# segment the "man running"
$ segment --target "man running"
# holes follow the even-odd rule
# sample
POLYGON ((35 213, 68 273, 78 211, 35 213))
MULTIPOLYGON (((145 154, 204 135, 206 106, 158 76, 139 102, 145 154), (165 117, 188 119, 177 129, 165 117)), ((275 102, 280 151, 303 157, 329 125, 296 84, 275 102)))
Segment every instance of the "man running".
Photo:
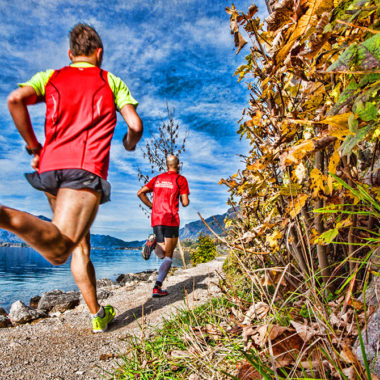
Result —
POLYGON ((30 214, 0 205, 0 227, 16 234, 54 265, 62 265, 72 254, 71 265, 72 274, 92 316, 92 327, 94 332, 104 332, 116 314, 114 308, 109 305, 102 307, 97 301, 95 269, 90 259, 90 228, 96 216, 99 204, 110 201, 110 185, 107 181, 110 145, 116 123, 116 109, 120 112, 128 127, 123 139, 123 145, 127 151, 133 151, 143 132, 143 124, 135 109, 138 103, 131 95, 128 88, 121 79, 100 68, 103 54, 103 44, 96 30, 85 24, 78 24, 70 32, 70 48, 68 52, 71 64, 58 70, 48 70, 37 74, 8 96, 8 107, 17 128, 26 143, 26 150, 33 156, 31 164, 36 171, 26 176, 31 185, 37 189, 45 192, 53 213, 53 218, 50 223, 30 214), (45 139, 43 147, 37 140, 30 119, 27 106, 43 101, 46 103, 45 139))
POLYGON ((160 297, 168 295, 167 291, 161 289, 162 284, 168 273, 171 267, 173 253, 178 241, 180 220, 178 212, 179 208, 179 198, 184 207, 189 206, 189 190, 188 183, 185 177, 179 174, 179 158, 173 155, 169 155, 166 160, 167 167, 168 171, 157 176, 152 179, 138 191, 137 195, 145 205, 152 209, 151 218, 151 223, 154 234, 150 235, 143 249, 142 254, 144 259, 148 260, 153 249, 160 259, 163 259, 153 291, 153 297, 160 297), (153 201, 151 202, 146 194, 153 191, 153 201))

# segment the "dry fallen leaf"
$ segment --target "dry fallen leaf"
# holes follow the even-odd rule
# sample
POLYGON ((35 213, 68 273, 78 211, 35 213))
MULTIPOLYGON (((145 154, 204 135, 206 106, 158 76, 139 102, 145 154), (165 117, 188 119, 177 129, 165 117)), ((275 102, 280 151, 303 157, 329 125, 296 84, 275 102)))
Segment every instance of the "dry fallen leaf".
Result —
POLYGON ((354 366, 349 367, 344 369, 342 369, 343 374, 348 377, 349 380, 355 380, 356 378, 356 374, 354 366))
POLYGON ((113 353, 109 353, 107 354, 102 354, 99 356, 99 360, 104 361, 115 358, 116 357, 118 356, 113 353))
POLYGON ((247 325, 250 324, 251 320, 254 319, 262 319, 266 316, 269 311, 269 305, 264 302, 258 302, 252 304, 246 313, 245 320, 244 318, 243 324, 247 325))
POLYGON ((171 350, 170 356, 174 358, 178 358, 189 357, 189 353, 188 351, 174 350, 172 352, 171 350))
POLYGON ((237 364, 238 370, 237 378, 240 380, 252 380, 256 379, 260 380, 262 378, 261 376, 251 364, 245 361, 237 364))
POLYGON ((315 330, 311 328, 307 325, 305 324, 301 324, 297 322, 293 321, 290 321, 291 325, 295 328, 297 333, 306 344, 313 336, 314 336, 318 334, 318 331, 315 330))

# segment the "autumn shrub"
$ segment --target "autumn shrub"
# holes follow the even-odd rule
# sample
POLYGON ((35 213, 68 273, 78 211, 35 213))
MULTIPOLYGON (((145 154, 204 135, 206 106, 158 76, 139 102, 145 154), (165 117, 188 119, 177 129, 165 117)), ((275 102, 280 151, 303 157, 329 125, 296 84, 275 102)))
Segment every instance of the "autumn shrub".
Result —
POLYGON ((259 358, 254 354, 246 356, 252 370, 265 378, 289 378, 306 375, 312 378, 363 379, 368 368, 357 360, 353 347, 366 320, 374 312, 357 298, 377 271, 372 259, 380 243, 380 216, 378 207, 380 198, 380 120, 379 113, 380 83, 380 9, 378 0, 284 0, 276 2, 268 0, 269 15, 264 22, 257 17, 257 8, 254 4, 246 11, 237 10, 234 5, 226 9, 229 15, 237 53, 246 52, 245 63, 236 70, 237 81, 244 82, 250 93, 249 105, 244 109, 238 133, 249 142, 251 148, 245 160, 245 168, 220 182, 227 186, 231 195, 230 204, 240 210, 237 217, 228 220, 230 253, 226 269, 225 291, 242 312, 254 316, 243 330, 247 352, 260 352, 259 358), (355 332, 346 324, 356 325, 355 332), (251 307, 246 303, 251 293, 251 307), (245 294, 244 298, 237 297, 238 293, 245 294), (266 312, 257 313, 260 308, 266 312))
POLYGON ((257 7, 253 4, 246 12, 232 6, 226 9, 229 15, 237 53, 246 51, 245 62, 235 73, 239 82, 244 82, 250 94, 249 102, 243 113, 238 133, 249 142, 251 148, 245 159, 245 168, 220 182, 227 186, 231 195, 230 204, 239 211, 227 221, 228 235, 218 237, 229 249, 229 255, 224 265, 225 277, 218 283, 224 297, 187 314, 180 324, 176 322, 166 331, 132 345, 125 360, 129 369, 123 375, 144 378, 189 378, 190 374, 197 374, 200 378, 227 379, 371 379, 378 357, 367 357, 362 333, 376 307, 365 302, 365 291, 371 280, 379 272, 372 262, 380 241, 380 142, 379 96, 380 92, 380 9, 378 0, 266 0, 270 13, 265 22, 257 17, 257 7), (358 351, 364 359, 358 361, 358 351))
POLYGON ((304 277, 319 276, 320 281, 338 286, 338 280, 354 270, 355 265, 352 261, 366 256, 372 247, 357 249, 357 244, 365 242, 369 230, 379 229, 379 218, 357 214, 328 214, 314 213, 316 209, 332 207, 341 211, 349 204, 355 204, 361 212, 362 201, 339 182, 337 177, 353 188, 360 184, 374 199, 379 196, 380 177, 379 172, 379 93, 380 83, 378 2, 373 0, 333 1, 284 0, 275 4, 265 26, 255 15, 257 7, 253 4, 246 13, 237 11, 234 6, 227 9, 231 20, 231 28, 238 49, 244 51, 245 42, 241 28, 249 35, 252 45, 243 65, 236 70, 238 81, 246 81, 251 94, 249 105, 244 111, 243 121, 238 132, 243 137, 247 138, 252 147, 245 168, 222 182, 227 185, 234 201, 240 206, 242 223, 238 223, 229 235, 231 240, 240 241, 241 251, 250 252, 253 261, 258 262, 256 255, 263 255, 264 261, 283 266, 290 261, 295 263, 304 277), (347 257, 351 257, 350 262, 331 278, 331 269, 347 257))
POLYGON ((197 240, 196 248, 190 251, 191 257, 191 261, 194 266, 200 263, 204 263, 210 261, 214 259, 217 253, 215 243, 212 238, 206 235, 200 235, 197 240))

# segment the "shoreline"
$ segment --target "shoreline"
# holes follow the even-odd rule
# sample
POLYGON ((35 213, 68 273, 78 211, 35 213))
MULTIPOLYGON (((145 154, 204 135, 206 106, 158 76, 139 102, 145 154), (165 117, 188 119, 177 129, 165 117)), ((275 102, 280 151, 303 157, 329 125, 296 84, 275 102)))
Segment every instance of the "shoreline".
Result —
MULTIPOLYGON (((0 248, 4 247, 7 248, 28 248, 33 249, 32 247, 25 243, 19 242, 21 243, 4 242, 0 242, 0 248)), ((142 249, 142 246, 134 247, 106 247, 102 246, 96 247, 98 246, 92 246, 91 249, 98 250, 109 250, 107 249, 116 250, 138 250, 142 249)))
POLYGON ((153 280, 147 279, 136 283, 128 282, 123 286, 106 284, 98 290, 107 298, 101 299, 102 304, 111 304, 116 308, 117 314, 107 333, 94 335, 91 330, 90 319, 86 305, 82 302, 73 309, 62 312, 57 311, 51 312, 48 317, 12 328, 0 328, 0 344, 3 348, 0 353, 0 378, 29 379, 33 378, 44 379, 58 378, 68 380, 89 379, 99 379, 102 375, 107 375, 106 371, 111 371, 117 368, 117 360, 126 350, 126 336, 142 334, 141 328, 147 329, 151 326, 159 326, 164 318, 168 318, 182 308, 192 308, 220 294, 219 288, 215 284, 219 278, 225 256, 220 256, 212 261, 186 269, 179 268, 165 280, 164 287, 170 292, 166 298, 152 298, 153 280))
MULTIPOLYGON (((65 293, 79 292, 77 285, 75 283, 65 286, 63 285, 46 289, 39 292, 32 291, 27 295, 20 298, 15 297, 9 298, 0 308, 0 315, 4 314, 8 315, 13 304, 19 301, 29 307, 36 309, 36 302, 44 295, 55 291, 59 291, 65 293)), ((116 286, 123 282, 122 277, 129 277, 130 281, 134 281, 133 286, 139 281, 145 281, 147 275, 157 275, 158 269, 145 269, 143 270, 139 269, 138 271, 134 272, 119 273, 112 277, 105 277, 97 276, 97 288, 101 289, 104 282, 111 283, 116 286), (134 280, 130 279, 135 276, 134 280)), ((179 263, 181 260, 180 253, 176 250, 173 256, 179 263)), ((171 271, 175 270, 182 269, 184 265, 180 264, 172 267, 171 271)), ((25 248, 32 249, 30 246, 22 247, 18 246, 6 247, 4 248, 25 248)), ((120 249, 108 248, 103 248, 103 250, 115 250, 120 251, 120 249)), ((131 250, 139 251, 137 249, 125 249, 126 251, 131 250)), ((190 266, 189 260, 186 260, 186 264, 190 266)), ((72 280, 72 275, 70 272, 68 275, 72 280)), ((99 250, 95 246, 93 250, 99 250)), ((82 299, 81 295, 79 299, 82 299)), ((1 329, 1 322, 0 327, 1 329)))

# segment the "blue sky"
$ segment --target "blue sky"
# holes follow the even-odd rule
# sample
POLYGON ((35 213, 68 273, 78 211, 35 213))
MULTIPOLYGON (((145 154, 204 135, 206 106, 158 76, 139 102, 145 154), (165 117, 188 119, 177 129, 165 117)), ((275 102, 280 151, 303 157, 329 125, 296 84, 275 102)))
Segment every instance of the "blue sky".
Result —
MULTIPOLYGON (((180 158, 183 163, 183 174, 188 178, 191 194, 189 207, 180 211, 182 225, 198 219, 197 211, 206 216, 226 212, 228 194, 225 187, 218 185, 220 178, 233 174, 242 164, 239 155, 248 152, 248 145, 236 135, 237 123, 248 100, 248 92, 244 83, 239 84, 233 74, 248 52, 247 46, 237 57, 229 29, 229 18, 224 8, 232 2, 219 0, 158 0, 154 1, 138 0, 103 1, 65 0, 18 0, 8 1, 0 0, 1 11, 0 30, 2 48, 0 52, 1 71, 0 76, 0 202, 11 207, 50 217, 51 213, 43 194, 31 188, 22 174, 31 170, 23 141, 18 135, 7 110, 6 97, 20 82, 28 80, 34 73, 51 68, 59 68, 68 64, 68 30, 78 22, 89 23, 97 29, 105 47, 103 68, 122 78, 127 84, 132 94, 140 103, 137 110, 144 123, 144 136, 140 144, 144 146, 144 140, 153 136, 166 115, 166 101, 175 111, 174 118, 180 123, 182 132, 189 131, 185 154, 180 158)), ((111 202, 101 206, 91 231, 100 234, 107 234, 127 240, 143 239, 150 231, 150 222, 138 206, 137 190, 142 186, 137 179, 137 167, 148 172, 148 164, 139 148, 133 153, 126 152, 120 143, 126 127, 119 116, 112 145, 109 177, 112 187, 111 202)), ((28 107, 38 139, 43 143, 44 104, 28 107)), ((235 1, 236 8, 247 11, 251 1, 235 1)), ((264 0, 256 1, 262 15, 265 11, 264 0)))

